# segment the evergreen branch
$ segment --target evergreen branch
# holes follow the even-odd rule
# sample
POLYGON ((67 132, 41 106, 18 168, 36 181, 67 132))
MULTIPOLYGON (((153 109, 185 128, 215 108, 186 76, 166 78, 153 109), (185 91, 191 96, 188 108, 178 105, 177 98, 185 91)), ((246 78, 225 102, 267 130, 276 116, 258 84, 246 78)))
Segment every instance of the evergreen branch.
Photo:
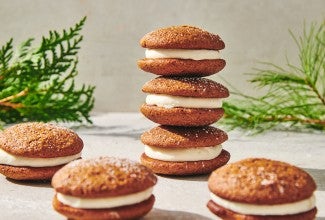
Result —
POLYGON ((32 43, 34 40, 34 38, 30 38, 28 39, 21 44, 18 52, 18 57, 19 59, 23 59, 29 54, 32 44, 32 43))
POLYGON ((260 88, 267 88, 268 90, 265 95, 258 97, 254 97, 243 94, 236 89, 232 94, 239 98, 233 100, 224 102, 225 116, 220 122, 232 129, 238 127, 251 130, 255 133, 262 132, 282 125, 289 126, 289 128, 297 128, 306 127, 325 131, 325 21, 318 26, 314 22, 308 30, 304 27, 303 35, 298 38, 290 31, 290 33, 298 48, 299 52, 300 66, 296 66, 290 63, 286 56, 286 67, 267 62, 260 63, 264 68, 254 68, 250 82, 255 84, 260 88))
POLYGON ((3 71, 7 69, 9 65, 9 61, 10 61, 13 55, 12 44, 13 40, 12 38, 3 46, 2 47, 0 51, 0 71, 3 71))
MULTIPOLYGON (((16 103, 8 103, 8 101, 9 101, 16 98, 24 96, 28 93, 28 89, 27 88, 22 91, 18 93, 2 99, 0 101, 0 105, 10 106, 16 103)), ((20 104, 21 107, 21 103, 17 103, 20 104)))
POLYGON ((95 87, 82 85, 81 89, 76 88, 74 78, 78 73, 77 69, 78 59, 77 55, 80 48, 80 44, 83 38, 80 33, 87 17, 85 17, 68 31, 64 30, 60 33, 57 31, 50 31, 47 37, 44 36, 39 47, 32 48, 32 43, 34 39, 30 38, 21 44, 16 57, 13 61, 12 38, 0 51, 0 121, 7 123, 29 120, 34 121, 74 121, 81 122, 86 121, 91 123, 89 113, 94 105, 94 101, 93 94, 95 87))

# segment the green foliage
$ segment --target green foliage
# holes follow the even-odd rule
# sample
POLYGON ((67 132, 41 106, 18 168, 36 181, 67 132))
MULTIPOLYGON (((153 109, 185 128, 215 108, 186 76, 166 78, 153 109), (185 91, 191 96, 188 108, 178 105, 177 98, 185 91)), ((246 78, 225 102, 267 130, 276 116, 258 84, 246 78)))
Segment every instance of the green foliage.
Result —
POLYGON ((238 127, 252 131, 257 133, 283 125, 287 128, 294 129, 300 129, 306 127, 325 131, 325 21, 319 25, 313 23, 307 31, 305 26, 302 37, 297 38, 290 32, 292 37, 298 46, 299 52, 300 65, 296 66, 290 63, 288 59, 285 68, 271 63, 260 63, 264 68, 255 68, 250 81, 261 88, 265 88, 268 90, 266 94, 259 97, 248 96, 233 88, 232 94, 238 97, 232 100, 224 102, 225 116, 221 123, 232 129, 238 127))
POLYGON ((85 22, 86 16, 82 20, 73 27, 60 33, 56 31, 50 31, 48 36, 42 38, 40 46, 32 49, 33 37, 22 43, 16 55, 14 54, 13 47, 13 39, 11 39, 0 49, 0 121, 3 123, 11 123, 23 121, 65 121, 90 122, 89 113, 94 105, 94 99, 93 97, 94 87, 84 85, 80 88, 76 88, 74 78, 78 73, 77 69, 78 59, 77 54, 80 47, 79 45, 83 38, 80 32, 85 22))

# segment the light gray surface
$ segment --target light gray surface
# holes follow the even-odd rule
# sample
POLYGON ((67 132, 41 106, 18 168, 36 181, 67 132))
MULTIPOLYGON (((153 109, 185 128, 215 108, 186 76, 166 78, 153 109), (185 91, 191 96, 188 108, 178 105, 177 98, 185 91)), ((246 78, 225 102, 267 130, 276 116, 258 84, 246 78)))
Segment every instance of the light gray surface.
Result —
MULTIPOLYGON (((139 45, 139 40, 144 34, 157 28, 174 25, 189 24, 201 27, 211 32, 219 34, 226 43, 226 48, 221 54, 227 62, 226 68, 219 74, 236 87, 250 94, 256 93, 255 88, 245 80, 250 77, 242 74, 250 71, 257 61, 270 61, 281 65, 286 62, 285 54, 295 63, 298 59, 296 47, 287 30, 291 29, 294 33, 301 33, 304 21, 308 24, 312 21, 322 22, 325 16, 325 0, 287 0, 283 1, 267 0, 199 0, 174 0, 170 1, 148 0, 27 0, 0 0, 0 25, 1 29, 0 40, 0 45, 4 44, 9 38, 14 37, 14 42, 16 46, 22 41, 34 35, 39 40, 41 35, 46 35, 49 30, 59 30, 69 27, 86 15, 88 19, 82 33, 84 37, 79 56, 79 70, 78 83, 93 84, 97 86, 95 93, 96 99, 95 110, 104 112, 111 111, 138 111, 138 107, 144 99, 144 95, 139 91, 143 84, 154 76, 139 70, 136 64, 137 60, 144 57, 144 50, 139 45)), ((217 75, 213 75, 213 79, 219 80, 217 75)))
MULTIPOLYGON (((320 133, 316 134, 288 132, 269 132, 257 136, 249 137, 240 132, 229 132, 229 140, 222 146, 231 153, 231 162, 248 157, 265 157, 285 161, 305 169, 314 177, 318 185, 316 196, 319 217, 325 217, 325 135, 320 133)), ((140 133, 151 128, 155 125, 138 113, 112 113, 93 116, 94 126, 90 128, 80 128, 76 130, 83 140, 85 145, 82 158, 90 158, 105 155, 130 158, 137 161, 143 150, 143 146, 139 140, 140 133)), ((160 176, 154 191, 156 202, 154 208, 144 219, 207 219, 216 218, 206 209, 206 204, 209 199, 209 194, 206 181, 208 176, 169 178, 160 176)), ((49 184, 38 184, 15 182, 0 176, 0 219, 40 219, 65 219, 52 210, 51 201, 54 193, 49 184)))

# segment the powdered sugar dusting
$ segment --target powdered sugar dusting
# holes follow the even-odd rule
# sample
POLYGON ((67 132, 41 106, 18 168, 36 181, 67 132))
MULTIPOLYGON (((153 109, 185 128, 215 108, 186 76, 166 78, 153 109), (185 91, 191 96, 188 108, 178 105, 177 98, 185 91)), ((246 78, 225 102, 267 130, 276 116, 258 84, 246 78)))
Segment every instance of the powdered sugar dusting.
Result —
POLYGON ((97 167, 106 167, 106 173, 112 175, 117 171, 121 173, 129 174, 133 177, 137 177, 137 175, 142 175, 140 174, 144 171, 148 169, 134 161, 127 159, 118 158, 114 157, 101 157, 97 158, 84 160, 79 160, 74 162, 76 163, 70 165, 73 167, 73 166, 77 166, 81 167, 79 169, 87 168, 92 167, 96 168, 97 167))
POLYGON ((106 156, 90 159, 83 159, 70 163, 60 170, 54 175, 52 183, 55 189, 62 192, 63 194, 90 197, 94 197, 121 195, 138 192, 151 187, 156 184, 157 178, 148 168, 134 161, 127 159, 106 156))

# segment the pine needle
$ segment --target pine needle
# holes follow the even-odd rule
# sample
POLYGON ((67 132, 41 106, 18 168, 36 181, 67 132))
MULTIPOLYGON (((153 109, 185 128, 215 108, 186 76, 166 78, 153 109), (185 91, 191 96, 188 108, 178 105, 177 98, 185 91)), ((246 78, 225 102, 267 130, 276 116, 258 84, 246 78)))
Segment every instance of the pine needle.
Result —
POLYGON ((259 88, 267 89, 267 93, 263 96, 255 97, 249 96, 231 87, 233 91, 230 93, 237 98, 224 102, 225 116, 220 122, 230 129, 241 128, 249 131, 253 133, 259 133, 270 129, 277 128, 282 125, 282 128, 300 130, 304 128, 308 128, 325 131, 325 21, 319 25, 312 23, 309 29, 304 27, 303 35, 298 38, 291 32, 290 33, 298 48, 299 52, 300 66, 296 66, 290 63, 288 59, 285 67, 267 62, 259 63, 263 67, 257 68, 253 68, 254 72, 250 74, 252 77, 250 82, 254 84, 259 88))

